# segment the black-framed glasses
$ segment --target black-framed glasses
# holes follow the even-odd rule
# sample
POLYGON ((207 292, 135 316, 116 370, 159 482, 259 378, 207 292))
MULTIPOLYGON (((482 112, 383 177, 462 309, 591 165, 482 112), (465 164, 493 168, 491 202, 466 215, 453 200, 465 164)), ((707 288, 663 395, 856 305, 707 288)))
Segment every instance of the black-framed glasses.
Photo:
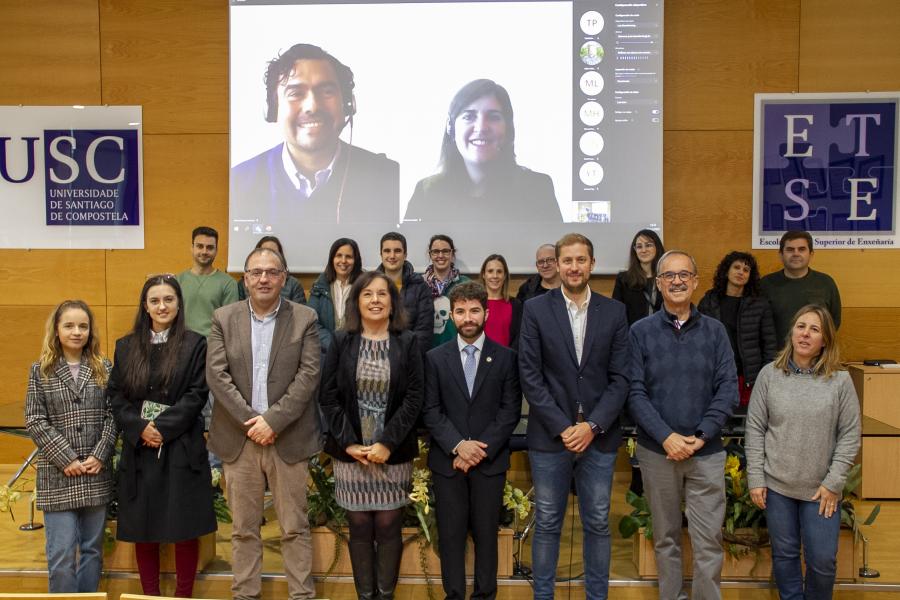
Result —
POLYGON ((547 258, 539 259, 535 261, 536 266, 541 267, 555 265, 558 259, 550 257, 552 258, 547 258))
POLYGON ((452 249, 434 249, 429 251, 429 255, 432 257, 443 256, 449 256, 453 254, 454 250, 452 249))
POLYGON ((686 270, 684 271, 675 272, 669 271, 658 274, 658 278, 670 283, 674 281, 676 277, 680 280, 685 282, 691 280, 695 275, 695 273, 686 270))

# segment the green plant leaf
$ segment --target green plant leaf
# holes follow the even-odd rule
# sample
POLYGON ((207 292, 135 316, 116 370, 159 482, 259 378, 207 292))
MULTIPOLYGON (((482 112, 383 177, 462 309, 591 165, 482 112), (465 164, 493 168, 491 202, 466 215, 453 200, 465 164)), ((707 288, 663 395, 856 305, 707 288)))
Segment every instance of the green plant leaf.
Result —
POLYGON ((619 531, 623 538, 630 538, 637 532, 638 532, 641 526, 641 521, 633 516, 625 515, 620 520, 618 526, 619 531))
POLYGON ((872 524, 875 520, 880 512, 881 508, 881 504, 879 502, 873 509, 865 520, 862 524, 867 526, 872 524))

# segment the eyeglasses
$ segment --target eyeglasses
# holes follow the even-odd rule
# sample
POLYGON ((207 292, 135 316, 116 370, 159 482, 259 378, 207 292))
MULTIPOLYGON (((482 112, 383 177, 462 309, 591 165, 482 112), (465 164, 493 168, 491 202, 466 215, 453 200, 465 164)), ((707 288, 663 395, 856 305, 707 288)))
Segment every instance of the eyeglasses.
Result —
POLYGON ((557 263, 557 258, 542 258, 544 259, 539 259, 535 261, 536 266, 540 267, 549 266, 553 265, 557 263))
POLYGON ((276 278, 284 272, 282 269, 254 269, 245 271, 251 280, 257 280, 261 278, 264 274, 272 279, 276 278))
POLYGON ((647 242, 645 243, 638 243, 634 244, 634 248, 636 251, 640 251, 646 249, 651 249, 655 248, 655 244, 652 242, 647 242))
POLYGON ((690 281, 694 276, 695 278, 695 273, 687 271, 674 272, 668 271, 659 274, 658 278, 663 280, 667 282, 673 282, 676 277, 683 281, 690 281))
POLYGON ((431 257, 444 256, 449 256, 453 254, 454 250, 452 249, 436 249, 428 251, 431 257))

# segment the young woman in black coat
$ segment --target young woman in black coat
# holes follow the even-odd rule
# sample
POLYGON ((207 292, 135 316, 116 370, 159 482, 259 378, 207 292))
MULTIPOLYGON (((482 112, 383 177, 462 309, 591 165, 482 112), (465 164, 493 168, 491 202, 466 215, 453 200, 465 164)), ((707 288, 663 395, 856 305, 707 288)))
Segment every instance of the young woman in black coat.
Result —
MULTIPOLYGON (((626 317, 629 325, 658 311, 662 305, 662 297, 656 286, 656 269, 659 259, 666 251, 657 233, 648 229, 642 229, 635 234, 630 247, 628 269, 617 274, 612 297, 626 305, 626 317)), ((630 490, 640 496, 643 492, 642 476, 636 457, 632 457, 632 476, 630 490)), ((629 419, 627 411, 623 411, 623 419, 628 423, 629 419)))
POLYGON ((732 251, 719 263, 713 281, 713 288, 707 291, 697 307, 700 312, 721 321, 725 325, 733 349, 741 394, 739 411, 745 413, 753 386, 760 369, 766 364, 774 360, 778 344, 776 338, 772 309, 768 300, 760 295, 758 266, 754 257, 748 253, 732 251))
POLYGON ((660 310, 662 299, 655 282, 657 261, 665 252, 663 244, 657 233, 648 229, 642 229, 635 234, 629 252, 629 265, 626 271, 619 272, 616 278, 612 297, 626 305, 626 315, 629 325, 660 310))
POLYGON ((206 339, 202 336, 186 329, 181 288, 173 275, 161 275, 149 278, 143 287, 132 333, 117 341, 113 368, 107 390, 124 441, 117 482, 118 506, 117 539, 135 543, 139 573, 144 595, 159 595, 159 543, 174 543, 176 560, 176 597, 191 597, 199 551, 199 537, 216 530, 211 483, 201 412, 208 395, 205 377, 206 339))

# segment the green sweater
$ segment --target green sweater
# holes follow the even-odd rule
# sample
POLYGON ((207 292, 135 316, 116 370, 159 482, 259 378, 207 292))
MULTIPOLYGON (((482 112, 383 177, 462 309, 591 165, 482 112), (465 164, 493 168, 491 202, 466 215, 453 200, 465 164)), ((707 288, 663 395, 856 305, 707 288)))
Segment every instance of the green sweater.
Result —
POLYGON ((841 324, 841 301, 838 289, 834 281, 829 275, 810 269, 805 277, 794 279, 786 277, 783 270, 767 275, 759 281, 763 293, 769 300, 772 306, 778 347, 783 348, 793 318, 798 310, 808 304, 819 304, 828 309, 837 328, 841 324))
POLYGON ((204 336, 208 336, 210 332, 212 314, 216 309, 228 304, 238 301, 238 289, 236 281, 226 273, 217 270, 208 275, 195 275, 189 269, 178 274, 176 278, 181 286, 185 305, 186 327, 204 336))

